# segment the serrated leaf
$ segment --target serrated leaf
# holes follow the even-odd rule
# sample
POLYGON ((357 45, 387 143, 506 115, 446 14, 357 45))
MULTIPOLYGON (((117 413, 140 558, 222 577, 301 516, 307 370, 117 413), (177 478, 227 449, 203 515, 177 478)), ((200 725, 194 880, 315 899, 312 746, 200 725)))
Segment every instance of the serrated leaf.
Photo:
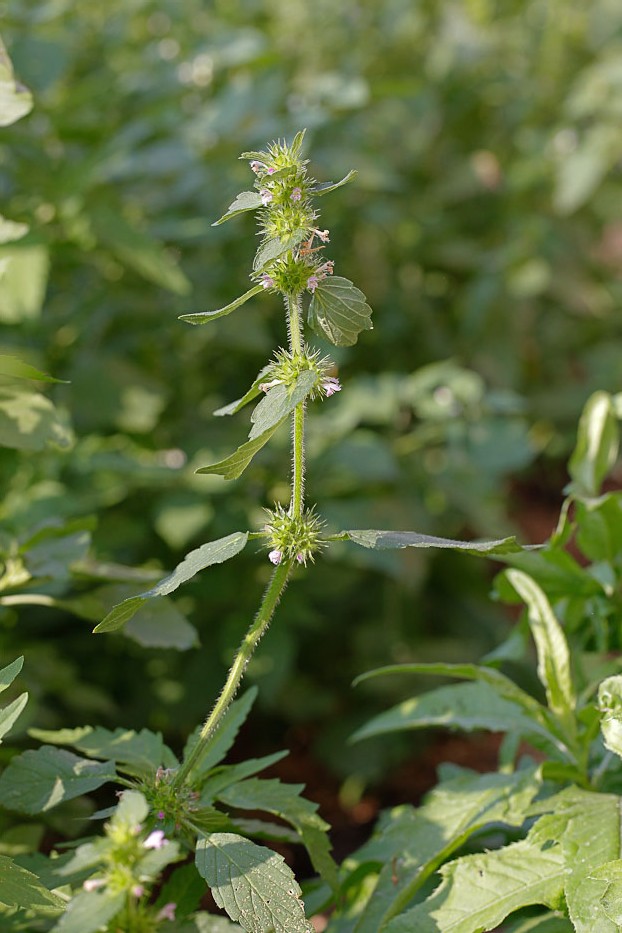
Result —
POLYGON ((60 912, 64 909, 66 901, 45 888, 40 879, 34 874, 18 865, 10 858, 0 855, 0 906, 11 908, 20 908, 32 910, 38 913, 55 914, 60 912))
POLYGON ((0 742, 4 735, 6 735, 20 715, 27 703, 28 699, 28 693, 24 692, 11 703, 0 711, 0 742))
POLYGON ((310 189, 313 194, 317 196, 320 196, 333 191, 348 183, 351 180, 358 174, 356 170, 350 170, 339 182, 328 182, 315 185, 310 189))
POLYGON ((87 726, 74 730, 63 730, 53 731, 34 729, 29 730, 30 735, 42 742, 57 745, 70 745, 86 756, 117 762, 123 766, 123 770, 136 775, 153 772, 160 766, 168 768, 176 767, 178 763, 170 749, 164 744, 161 734, 143 728, 140 732, 119 728, 113 731, 104 728, 87 726))
POLYGON ((576 700, 571 673, 569 648, 562 628, 555 616, 545 593, 531 577, 519 570, 510 569, 505 572, 506 577, 519 595, 527 603, 529 623, 536 646, 538 658, 538 676, 545 688, 550 709, 555 712, 572 732, 575 727, 574 712, 576 700))
POLYGON ((105 618, 92 630, 97 633, 119 630, 130 619, 147 600, 154 597, 168 595, 208 566, 224 562, 239 553, 247 543, 249 533, 235 532, 235 533, 205 544, 189 553, 173 572, 149 590, 139 595, 125 600, 111 610, 105 618))
POLYGON ((292 825, 298 832, 310 856, 315 869, 335 890, 338 886, 337 868, 330 854, 331 847, 327 834, 329 825, 317 815, 318 805, 301 796, 305 785, 286 785, 275 779, 252 778, 231 785, 219 792, 218 799, 229 806, 244 810, 261 810, 279 817, 292 825))
POLYGON ((222 909, 248 933, 312 933, 312 927, 306 920, 300 889, 293 874, 280 855, 235 834, 227 833, 216 833, 198 839, 196 850, 196 863, 198 871, 206 881, 218 906, 222 909))
POLYGON ((499 555, 517 552, 523 549, 514 536, 489 541, 471 542, 426 535, 415 532, 401 532, 370 530, 348 530, 340 533, 355 543, 367 548, 380 549, 396 549, 408 547, 452 549, 486 555, 499 555))
POLYGON ((69 902, 65 913, 53 929, 51 933, 95 933, 100 930, 121 910, 125 903, 127 895, 124 891, 112 894, 104 890, 93 892, 81 892, 69 902))
MULTIPOLYGON (((255 701, 258 692, 256 687, 252 687, 231 704, 223 717, 217 730, 212 736, 204 753, 191 772, 193 783, 223 760, 233 744, 242 725, 246 720, 255 701)), ((202 727, 198 726, 188 740, 185 746, 182 761, 186 761, 197 744, 202 727)))
POLYGON ((259 247, 253 261, 253 272, 258 273, 268 264, 274 261, 296 247, 308 234, 307 228, 298 231, 285 239, 275 238, 269 239, 263 242, 259 247))
POLYGON ((258 191, 243 191, 237 195, 235 199, 228 208, 225 214, 211 225, 214 226, 220 225, 235 216, 246 211, 256 209, 262 206, 262 198, 258 191))
POLYGON ((457 859, 441 868, 443 882, 428 899, 390 922, 386 928, 386 933, 436 933, 478 933, 485 930, 493 930, 511 913, 526 906, 540 904, 553 908, 561 900, 564 878, 564 860, 559 846, 540 848, 524 840, 501 849, 457 859))
POLYGON ((544 744, 551 754, 568 756, 568 751, 558 738, 537 720, 528 715, 519 704, 502 697, 497 689, 488 683, 470 683, 444 686, 408 700, 373 718, 354 733, 351 740, 355 741, 396 731, 433 727, 455 728, 469 731, 480 729, 497 732, 511 732, 526 737, 540 748, 544 744))
POLYGON ((180 315, 179 319, 195 325, 207 323, 212 320, 225 316, 229 314, 242 305, 255 295, 263 291, 263 285, 260 284, 253 287, 241 296, 222 308, 214 311, 192 313, 180 315))
POLYGON ((0 693, 7 689, 21 671, 23 666, 24 658, 25 657, 21 656, 0 670, 0 693))
POLYGON ((10 125, 29 113, 33 106, 32 96, 29 90, 18 82, 15 78, 11 61, 4 45, 0 39, 0 126, 6 126, 10 125))
POLYGON ((240 398, 214 411, 213 414, 217 416, 233 415, 242 409, 246 404, 254 399, 261 393, 260 386, 268 373, 273 368, 269 365, 263 368, 258 375, 249 390, 240 398))
POLYGON ((577 443, 568 463, 568 471, 572 480, 569 491, 575 495, 593 497, 598 495, 602 482, 616 461, 619 443, 619 430, 611 396, 605 392, 596 392, 590 398, 584 408, 578 425, 577 443))
POLYGON ((292 389, 288 389, 284 386, 277 386, 270 390, 253 412, 254 424, 250 435, 251 439, 239 447, 235 452, 225 459, 197 470, 196 472, 221 475, 228 479, 236 479, 241 475, 258 451, 262 449, 278 428, 299 403, 305 399, 317 381, 317 374, 310 370, 305 370, 299 377, 292 389))
POLYGON ((343 277, 333 276, 322 280, 313 293, 308 312, 308 323, 318 335, 325 337, 337 346, 351 346, 355 344, 360 332, 372 329, 371 318, 372 310, 366 302, 366 298, 362 291, 353 285, 351 281, 343 277))
POLYGON ((15 378, 26 379, 51 383, 66 383, 66 380, 60 380, 40 371, 29 364, 16 357, 7 355, 0 355, 0 376, 9 376, 15 378))
POLYGON ((29 750, 13 758, 0 777, 0 798, 4 807, 21 812, 34 814, 44 812, 61 803, 91 791, 116 778, 114 766, 109 762, 101 763, 78 757, 67 751, 47 746, 34 750, 29 750))

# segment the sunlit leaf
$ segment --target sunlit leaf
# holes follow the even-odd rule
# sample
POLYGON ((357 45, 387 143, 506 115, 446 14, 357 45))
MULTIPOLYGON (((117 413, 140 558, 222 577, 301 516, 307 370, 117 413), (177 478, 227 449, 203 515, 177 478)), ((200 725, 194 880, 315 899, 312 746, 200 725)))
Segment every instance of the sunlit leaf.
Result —
POLYGON ((326 338, 337 346, 351 346, 355 344, 360 332, 372 329, 371 318, 372 310, 366 302, 365 295, 346 278, 334 276, 325 279, 317 286, 311 300, 308 312, 308 322, 317 334, 326 338))
POLYGON ((0 376, 8 376, 16 378, 33 380, 50 383, 62 383, 67 381, 57 379, 37 369, 29 364, 14 356, 0 355, 0 376))
POLYGON ((29 229, 28 224, 12 221, 0 215, 0 245, 18 240, 25 236, 29 229))
POLYGON ((580 496, 595 496, 599 494, 602 482, 615 463, 619 445, 619 430, 611 396, 604 392, 597 392, 590 397, 584 409, 579 422, 576 446, 568 463, 568 470, 572 480, 569 491, 580 496))
POLYGON ((19 83, 15 77, 11 61, 4 45, 0 39, 0 126, 7 126, 15 122, 30 112, 33 106, 32 96, 29 90, 19 83))

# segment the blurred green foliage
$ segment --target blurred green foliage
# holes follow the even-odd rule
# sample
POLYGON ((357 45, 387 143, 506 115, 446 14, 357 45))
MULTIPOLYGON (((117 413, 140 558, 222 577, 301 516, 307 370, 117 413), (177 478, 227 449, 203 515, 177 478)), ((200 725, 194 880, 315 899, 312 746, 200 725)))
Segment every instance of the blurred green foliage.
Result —
MULTIPOLYGON (((251 178, 237 153, 306 127, 313 172, 323 182, 358 169, 358 179, 321 204, 337 270, 363 289, 375 311, 375 331, 335 355, 345 389, 311 421, 309 494, 334 527, 410 528, 433 534, 494 537, 509 532, 522 506, 507 498, 511 479, 544 457, 556 462, 569 450, 574 422, 592 389, 618 390, 622 245, 619 166, 622 9, 616 0, 462 0, 343 0, 184 0, 121 0, 77 5, 66 0, 7 0, 2 30, 18 76, 34 93, 33 113, 1 131, 0 182, 4 215, 30 232, 0 246, 0 349, 66 381, 39 393, 50 431, 37 434, 21 408, 0 404, 3 556, 18 573, 7 593, 30 588, 57 601, 82 598, 81 618, 58 606, 4 606, 0 619, 8 660, 30 643, 24 675, 40 705, 28 707, 40 726, 81 724, 87 716, 186 733, 202 714, 253 611, 269 568, 251 549, 233 566, 219 567, 181 593, 174 610, 195 623, 203 648, 180 655, 115 636, 91 637, 89 620, 120 594, 93 594, 93 583, 117 585, 124 574, 91 561, 146 567, 145 580, 174 565, 191 546, 263 522, 261 507, 286 494, 287 438, 279 435, 238 482, 194 475, 193 468, 231 452, 245 436, 245 418, 213 419, 212 410, 243 394, 284 334, 281 309, 262 298, 199 331, 176 321, 180 313, 220 308, 247 288, 255 233, 247 217, 212 230, 211 224, 251 178), (54 571, 19 579, 19 565, 42 526, 75 540, 54 571), (97 515, 97 527, 63 525, 97 515), (30 441, 15 443, 15 423, 30 441)), ((487 585, 484 567, 460 557, 344 550, 297 580, 249 672, 277 723, 320 722, 319 746, 337 768, 341 737, 375 710, 356 706, 348 688, 352 676, 375 664, 436 657, 441 634, 444 660, 476 656, 499 641, 501 617, 480 602, 487 585)), ((354 765, 371 774, 380 766, 372 754, 354 765)))

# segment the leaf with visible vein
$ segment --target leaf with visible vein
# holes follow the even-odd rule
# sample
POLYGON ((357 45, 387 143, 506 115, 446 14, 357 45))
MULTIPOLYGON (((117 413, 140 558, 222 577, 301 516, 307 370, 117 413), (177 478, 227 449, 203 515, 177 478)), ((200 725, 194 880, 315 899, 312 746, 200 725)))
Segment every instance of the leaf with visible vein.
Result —
POLYGON ((91 791, 116 778, 115 768, 111 762, 98 762, 78 757, 67 751, 47 746, 43 746, 35 750, 29 750, 13 758, 0 777, 0 798, 4 807, 20 812, 33 814, 44 812, 61 803, 91 791))
POLYGON ((174 768, 179 764, 172 752, 164 743, 160 733, 155 733, 145 728, 139 732, 118 728, 113 731, 102 727, 94 727, 87 726, 73 730, 61 730, 55 731, 30 729, 28 734, 42 742, 57 745, 70 745, 78 751, 92 758, 97 758, 119 763, 123 769, 138 776, 155 771, 160 766, 174 768))
POLYGON ((212 224, 212 226, 217 226, 222 224, 233 217, 250 210, 256 209, 262 206, 262 200, 259 192, 253 191, 244 191, 239 193, 226 212, 221 218, 212 224))
POLYGON ((300 889, 291 870, 282 857, 271 850, 232 833, 214 833, 207 837, 199 837, 196 848, 196 867, 209 886, 217 904, 248 933, 312 933, 312 927, 306 920, 300 889))
POLYGON ((179 316, 179 319, 195 325, 204 324, 212 320, 225 316, 229 314, 249 300, 249 299, 263 290, 263 286, 260 284, 254 286, 241 296, 222 308, 214 311, 200 312, 184 314, 179 316))
POLYGON ((351 281, 338 275, 321 281, 315 290, 308 311, 308 323, 317 334, 326 338, 338 346, 351 346, 355 344, 360 332, 372 329, 371 318, 372 311, 362 291, 353 285, 351 281))
POLYGON ((147 600, 154 597, 168 595, 205 568, 226 561, 240 552, 248 541, 248 532, 235 532, 235 533, 205 544, 189 553, 173 572, 149 590, 137 596, 128 598, 113 608, 93 630, 96 633, 116 631, 129 621, 147 600))

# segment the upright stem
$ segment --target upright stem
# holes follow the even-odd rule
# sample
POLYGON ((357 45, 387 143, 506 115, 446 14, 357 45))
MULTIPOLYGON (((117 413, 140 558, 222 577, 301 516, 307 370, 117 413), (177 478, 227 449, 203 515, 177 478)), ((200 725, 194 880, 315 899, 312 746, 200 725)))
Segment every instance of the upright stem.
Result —
MULTIPOLYGON (((292 447, 292 470, 290 514, 295 517, 301 517, 304 509, 304 477, 305 467, 304 452, 305 402, 301 401, 295 408, 293 414, 292 447)), ((288 317, 288 330, 290 350, 292 354, 303 354, 302 322, 301 315, 301 295, 296 295, 285 296, 285 301, 288 317)))
POLYGON ((213 735, 218 727, 223 716, 233 699, 241 681, 246 667, 260 639, 267 630, 281 596, 287 584, 293 561, 288 560, 276 567, 264 595, 258 611, 236 654, 224 686, 211 712, 202 728, 196 744, 176 774, 172 783, 174 787, 180 787, 186 780, 190 772, 198 763, 205 752, 213 735))

